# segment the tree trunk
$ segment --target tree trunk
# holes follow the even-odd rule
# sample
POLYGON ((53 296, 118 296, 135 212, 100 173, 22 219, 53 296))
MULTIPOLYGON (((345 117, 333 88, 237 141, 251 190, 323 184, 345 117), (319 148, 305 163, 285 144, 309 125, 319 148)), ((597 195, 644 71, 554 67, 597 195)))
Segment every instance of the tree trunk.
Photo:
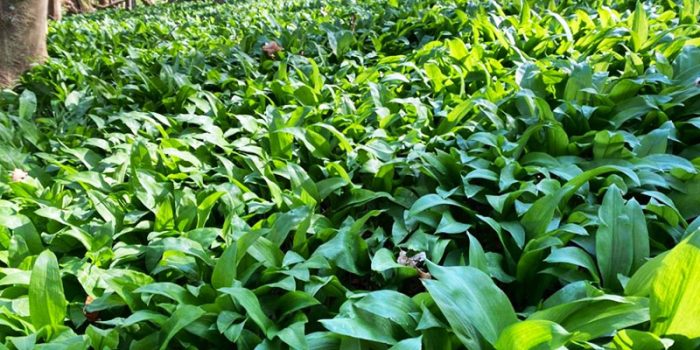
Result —
POLYGON ((77 2, 79 7, 80 13, 83 13, 92 12, 95 10, 90 1, 88 0, 77 0, 76 2, 77 2))
POLYGON ((0 86, 11 86, 21 74, 35 64, 43 62, 47 56, 46 43, 48 4, 47 0, 0 0, 0 86))
POLYGON ((49 0, 49 5, 48 14, 49 18, 54 20, 55 21, 60 21, 62 17, 62 1, 60 0, 49 0))

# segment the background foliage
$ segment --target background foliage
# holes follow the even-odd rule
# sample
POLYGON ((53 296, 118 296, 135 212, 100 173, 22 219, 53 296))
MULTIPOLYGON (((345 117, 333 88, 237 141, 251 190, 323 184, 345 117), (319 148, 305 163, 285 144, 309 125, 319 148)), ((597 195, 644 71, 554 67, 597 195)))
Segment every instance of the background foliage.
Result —
POLYGON ((179 4, 72 17, 49 28, 50 61, 25 75, 20 89, 0 93, 0 333, 3 348, 142 349, 235 347, 242 349, 552 349, 560 347, 599 349, 695 349, 700 343, 700 199, 700 64, 699 1, 572 1, 264 0, 224 4, 179 4), (261 48, 273 40, 285 49, 269 56, 261 48))

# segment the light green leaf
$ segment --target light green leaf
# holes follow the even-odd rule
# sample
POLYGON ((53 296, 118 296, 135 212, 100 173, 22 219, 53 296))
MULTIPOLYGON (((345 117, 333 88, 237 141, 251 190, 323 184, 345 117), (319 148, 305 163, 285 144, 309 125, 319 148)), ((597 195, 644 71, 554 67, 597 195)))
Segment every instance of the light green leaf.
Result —
POLYGON ((652 283, 650 300, 651 330, 658 335, 680 335, 691 339, 700 337, 700 302, 700 267, 700 231, 697 231, 687 239, 672 249, 662 261, 652 283))
POLYGON ((31 274, 28 292, 29 302, 29 308, 33 326, 38 329, 44 326, 57 326, 63 324, 66 313, 67 302, 65 299, 63 286, 59 266, 55 256, 51 251, 47 250, 39 255, 35 263, 31 274))
POLYGON ((616 333, 612 341, 613 348, 617 350, 661 350, 668 349, 673 344, 673 340, 660 338, 652 333, 630 329, 625 329, 616 333))
POLYGON ((562 327, 554 322, 543 320, 528 320, 516 323, 506 328, 500 335, 495 345, 496 350, 518 350, 547 349, 558 349, 566 345, 572 336, 562 327))
POLYGON ((648 28, 649 26, 646 13, 643 5, 639 0, 637 2, 635 10, 632 15, 631 36, 633 49, 638 52, 648 39, 648 28))

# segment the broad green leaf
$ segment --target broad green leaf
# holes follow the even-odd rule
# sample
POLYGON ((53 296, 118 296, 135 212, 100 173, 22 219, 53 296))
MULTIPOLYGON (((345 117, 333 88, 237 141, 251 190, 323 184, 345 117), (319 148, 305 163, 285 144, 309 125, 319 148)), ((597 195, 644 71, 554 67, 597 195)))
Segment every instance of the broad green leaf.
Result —
POLYGON ((665 257, 669 253, 667 251, 645 262, 631 277, 624 287, 625 295, 636 296, 649 296, 651 292, 651 285, 665 257))
POLYGON ((658 335, 675 335, 684 336, 691 339, 700 337, 700 320, 697 316, 700 312, 700 289, 700 263, 700 231, 697 231, 687 239, 674 248, 664 257, 652 282, 650 300, 651 330, 658 335))
POLYGON ((45 326, 54 326, 63 325, 66 314, 67 303, 64 293, 63 284, 59 267, 56 257, 51 251, 47 250, 40 254, 34 264, 32 271, 28 290, 29 306, 32 324, 38 329, 45 326))
POLYGON ((639 183, 639 179, 636 174, 629 169, 617 166, 601 166, 582 173, 569 180, 561 189, 553 193, 546 195, 538 200, 530 207, 520 221, 530 236, 538 236, 544 234, 553 218, 556 210, 561 203, 566 203, 576 192, 579 188, 595 177, 610 172, 619 172, 624 174, 635 183, 639 183))
POLYGON ((574 301, 558 305, 536 312, 529 316, 527 320, 545 320, 557 323, 571 333, 578 332, 577 339, 588 340, 600 337, 620 329, 640 324, 649 321, 649 313, 648 302, 646 298, 632 297, 622 297, 614 295, 602 295, 604 296, 581 298, 574 301))
POLYGON ((377 251, 372 259, 371 264, 371 268, 373 271, 382 272, 390 269, 399 268, 404 268, 405 266, 397 263, 396 259, 391 251, 385 248, 382 248, 377 251))
POLYGON ((184 288, 176 284, 169 282, 156 282, 141 287, 135 290, 134 293, 142 294, 142 298, 148 304, 153 295, 159 295, 170 299, 180 304, 192 304, 194 301, 189 292, 184 288))
POLYGON ((649 26, 647 18, 646 12, 643 5, 640 1, 637 1, 635 10, 632 16, 631 35, 633 47, 635 51, 639 51, 648 39, 648 28, 649 26))
POLYGON ((367 243, 361 238, 362 230, 366 221, 373 217, 380 215, 381 211, 375 210, 367 213, 356 221, 346 221, 333 238, 319 247, 315 253, 321 255, 330 261, 334 262, 337 266, 347 271, 360 275, 365 268, 368 261, 367 249, 367 243))
POLYGON ((554 322, 543 320, 526 320, 514 324, 506 328, 500 335, 494 347, 499 350, 506 350, 557 349, 565 346, 572 337, 564 328, 554 322))
POLYGON ((379 316, 390 320, 398 324, 408 331, 414 330, 417 325, 416 320, 411 317, 411 313, 418 313, 420 308, 407 296, 401 293, 387 290, 378 291, 372 292, 355 303, 356 307, 379 316))
POLYGON ((468 50, 465 44, 460 38, 454 38, 447 41, 451 56, 458 60, 461 60, 468 56, 468 50))
POLYGON ((553 249, 548 257, 543 261, 551 263, 562 263, 571 264, 585 269, 590 273, 593 278, 593 281, 600 282, 600 278, 594 260, 590 255, 580 248, 576 247, 564 247, 557 249, 553 249))
POLYGON ((619 133, 612 133, 608 131, 601 131, 596 134, 594 140, 593 151, 594 159, 598 160, 599 159, 620 158, 624 155, 625 147, 624 136, 619 133))
POLYGON ((288 345, 293 349, 308 349, 308 344, 304 335, 305 329, 304 322, 297 322, 288 327, 281 330, 277 333, 277 337, 279 337, 282 341, 288 345))
POLYGON ((629 329, 625 329, 616 333, 612 341, 613 348, 619 350, 661 350, 668 349, 673 343, 673 341, 669 339, 663 339, 652 333, 629 329))
POLYGON ((221 256, 217 261, 212 272, 211 283, 213 287, 217 289, 229 287, 232 287, 237 275, 237 247, 235 243, 231 243, 224 251, 221 256))
POLYGON ((201 228, 204 227, 217 200, 226 193, 222 191, 218 191, 211 194, 204 199, 197 207, 197 228, 201 228))
POLYGON ((618 274, 629 275, 631 269, 634 261, 635 249, 632 217, 626 208, 621 194, 619 189, 613 185, 607 190, 598 214, 601 222, 595 236, 596 240, 596 257, 601 273, 601 277, 604 285, 611 287, 620 286, 617 277, 618 274))
POLYGON ((446 318, 455 333, 466 347, 480 347, 480 338, 493 345, 505 328, 517 321, 514 310, 507 297, 494 283, 489 276, 476 268, 468 267, 443 267, 429 263, 430 273, 438 280, 421 280, 435 301, 446 318))
POLYGON ((19 109, 18 113, 20 118, 29 120, 33 117, 35 112, 37 108, 37 98, 34 92, 30 90, 24 90, 20 96, 19 101, 19 109))
POLYGON ((229 311, 223 311, 218 315, 216 323, 217 329, 220 333, 224 335, 228 340, 232 342, 236 342, 240 336, 245 325, 246 321, 243 316, 237 313, 229 311))
POLYGON ((400 341, 388 349, 390 350, 421 350, 422 348, 422 336, 418 336, 420 337, 405 339, 400 341))
POLYGON ((182 329, 187 327, 206 313, 202 308, 192 305, 179 305, 168 320, 163 324, 160 337, 160 350, 167 349, 170 342, 182 329))
POLYGON ((320 320, 321 324, 327 329, 334 333, 346 336, 353 338, 367 340, 392 345, 397 343, 394 334, 392 322, 382 317, 378 317, 366 312, 356 310, 354 317, 338 317, 331 319, 324 319, 320 320))
POLYGON ((296 312, 297 311, 320 304, 319 301, 307 293, 302 291, 290 291, 277 299, 275 304, 279 317, 283 318, 296 312))
POLYGON ((119 334, 116 329, 102 329, 89 325, 86 330, 86 335, 89 339, 90 345, 92 349, 103 350, 113 349, 115 350, 118 348, 119 340, 119 334))
POLYGON ((276 327, 274 324, 263 311, 256 295, 248 289, 237 287, 229 287, 218 289, 222 292, 230 295, 233 300, 245 310, 247 314, 263 332, 265 334, 269 337, 277 331, 276 327))
POLYGON ((462 204, 450 199, 446 199, 441 197, 437 194, 428 194, 418 199, 411 207, 408 212, 408 218, 412 217, 424 211, 435 207, 441 205, 445 205, 456 206, 461 208, 465 208, 462 204))

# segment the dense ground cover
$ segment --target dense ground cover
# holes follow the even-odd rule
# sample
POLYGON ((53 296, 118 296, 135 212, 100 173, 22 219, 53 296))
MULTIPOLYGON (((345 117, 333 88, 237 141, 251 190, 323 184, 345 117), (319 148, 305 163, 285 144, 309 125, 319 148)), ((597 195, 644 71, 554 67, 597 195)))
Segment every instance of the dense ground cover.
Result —
POLYGON ((218 5, 194 3, 72 17, 49 28, 50 62, 24 75, 21 87, 0 94, 0 340, 10 349, 91 347, 98 349, 190 348, 295 349, 552 349, 557 348, 694 349, 700 338, 700 201, 700 64, 699 1, 492 1, 270 0, 218 5), (274 40, 285 50, 275 53, 261 48, 274 40))

